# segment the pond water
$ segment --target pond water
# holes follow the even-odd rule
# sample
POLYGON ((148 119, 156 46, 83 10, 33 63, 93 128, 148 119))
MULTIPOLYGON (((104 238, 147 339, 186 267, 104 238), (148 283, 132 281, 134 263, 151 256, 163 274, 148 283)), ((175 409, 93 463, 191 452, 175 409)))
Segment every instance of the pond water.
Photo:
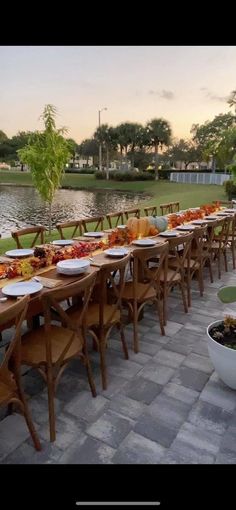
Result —
MULTIPOLYGON (((130 208, 137 205, 146 198, 150 198, 147 194, 127 192, 119 192, 111 190, 88 191, 68 190, 61 189, 56 193, 52 208, 52 223, 54 227, 57 223, 72 219, 105 214, 127 208, 130 208)), ((3 237, 9 237, 12 229, 38 224, 48 226, 48 206, 43 202, 35 189, 31 187, 0 186, 0 232, 3 237)))

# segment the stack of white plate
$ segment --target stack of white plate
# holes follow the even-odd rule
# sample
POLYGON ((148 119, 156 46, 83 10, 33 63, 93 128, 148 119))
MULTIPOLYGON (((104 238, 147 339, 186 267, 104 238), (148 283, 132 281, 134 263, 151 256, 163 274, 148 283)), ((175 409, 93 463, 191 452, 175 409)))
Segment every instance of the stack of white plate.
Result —
POLYGON ((69 275, 74 275, 83 273, 87 271, 91 263, 87 260, 75 259, 66 259, 68 260, 64 260, 57 263, 57 272, 66 275, 71 276, 69 275))

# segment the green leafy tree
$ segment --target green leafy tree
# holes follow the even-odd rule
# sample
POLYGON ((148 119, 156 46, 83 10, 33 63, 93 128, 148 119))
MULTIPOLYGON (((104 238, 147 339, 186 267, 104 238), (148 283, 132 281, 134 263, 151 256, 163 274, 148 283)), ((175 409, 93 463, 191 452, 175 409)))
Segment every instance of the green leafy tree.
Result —
POLYGON ((236 90, 233 90, 231 93, 229 98, 227 102, 229 105, 231 107, 235 109, 235 115, 236 113, 236 90))
POLYGON ((172 132, 169 122, 167 120, 160 118, 155 118, 148 122, 146 126, 146 142, 149 146, 154 148, 155 160, 155 180, 158 180, 158 154, 159 148, 163 149, 163 146, 169 146, 170 144, 172 132))
POLYGON ((72 138, 68 138, 70 139, 67 139, 67 142, 71 152, 71 156, 73 168, 75 166, 75 162, 76 156, 78 153, 79 146, 72 138))
POLYGON ((0 144, 1 144, 7 141, 8 139, 7 135, 1 130, 0 131, 0 144))
POLYGON ((222 140, 219 146, 218 155, 218 157, 222 164, 233 173, 234 179, 235 181, 236 179, 236 126, 233 127, 224 131, 224 132, 222 136, 222 140))
POLYGON ((87 166, 89 157, 93 157, 93 162, 96 156, 97 157, 98 157, 99 151, 99 147, 98 143, 95 139, 91 138, 92 139, 86 139, 83 141, 81 143, 78 147, 78 154, 81 156, 85 157, 87 160, 87 166))
POLYGON ((215 169, 220 145, 223 138, 226 130, 233 126, 235 118, 231 113, 217 115, 212 121, 206 121, 203 125, 196 124, 192 126, 191 131, 194 141, 202 152, 204 157, 208 162, 211 157, 212 159, 212 170, 214 173, 215 169))
POLYGON ((94 136, 95 140, 105 148, 106 154, 106 179, 109 179, 110 152, 116 148, 117 144, 117 131, 113 128, 108 126, 108 124, 103 124, 99 127, 98 127, 94 134, 94 136))
POLYGON ((52 203, 56 190, 60 187, 65 165, 71 154, 71 150, 68 143, 62 135, 66 132, 65 128, 56 129, 55 119, 57 111, 53 105, 49 104, 45 106, 42 117, 45 129, 41 132, 37 131, 30 138, 27 145, 18 151, 19 156, 23 162, 29 165, 32 175, 32 179, 35 186, 44 201, 49 204, 49 232, 51 235, 52 211, 52 203))
POLYGON ((193 162, 196 162, 201 161, 202 157, 201 151, 193 142, 188 140, 181 139, 177 142, 173 144, 169 149, 166 155, 174 162, 183 162, 185 166, 185 170, 187 169, 189 164, 193 162))

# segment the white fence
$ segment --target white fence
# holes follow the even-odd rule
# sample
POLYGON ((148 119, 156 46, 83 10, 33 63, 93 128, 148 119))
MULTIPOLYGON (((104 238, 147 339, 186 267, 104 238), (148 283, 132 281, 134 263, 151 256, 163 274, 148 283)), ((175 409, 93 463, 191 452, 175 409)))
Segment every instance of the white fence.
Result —
POLYGON ((201 184, 211 184, 222 185, 223 183, 231 178, 230 174, 209 173, 181 172, 172 172, 170 175, 170 181, 176 182, 178 183, 201 184))

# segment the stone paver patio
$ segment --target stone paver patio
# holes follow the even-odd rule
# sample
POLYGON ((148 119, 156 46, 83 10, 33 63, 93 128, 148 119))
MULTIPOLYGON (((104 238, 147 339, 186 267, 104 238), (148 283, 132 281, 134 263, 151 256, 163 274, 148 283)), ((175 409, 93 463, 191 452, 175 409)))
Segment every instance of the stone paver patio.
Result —
MULTIPOLYGON (((91 356, 98 395, 94 400, 91 396, 82 364, 74 360, 69 366, 62 377, 56 396, 57 438, 54 444, 49 442, 47 394, 44 384, 37 372, 30 370, 24 371, 24 387, 29 399, 30 409, 42 443, 42 452, 35 452, 23 418, 17 413, 6 417, 6 410, 2 408, 0 416, 0 463, 18 463, 122 464, 236 464, 236 391, 230 389, 218 378, 209 359, 206 342, 206 326, 227 311, 236 310, 233 306, 227 308, 217 299, 217 288, 227 284, 235 284, 236 273, 231 266, 228 273, 223 272, 222 279, 218 280, 215 273, 215 282, 211 285, 206 271, 204 297, 200 298, 196 282, 193 282, 192 306, 188 314, 184 314, 181 300, 177 291, 172 292, 168 301, 169 311, 165 337, 160 335, 159 325, 151 306, 146 308, 145 315, 139 326, 140 336, 140 351, 137 355, 132 352, 132 325, 126 327, 126 336, 130 351, 129 362, 123 359, 118 335, 114 332, 111 338, 107 356, 109 383, 107 391, 102 391, 100 382, 98 354, 91 351, 91 356)), ((6 330, 3 335, 2 349, 10 334, 6 330)))

